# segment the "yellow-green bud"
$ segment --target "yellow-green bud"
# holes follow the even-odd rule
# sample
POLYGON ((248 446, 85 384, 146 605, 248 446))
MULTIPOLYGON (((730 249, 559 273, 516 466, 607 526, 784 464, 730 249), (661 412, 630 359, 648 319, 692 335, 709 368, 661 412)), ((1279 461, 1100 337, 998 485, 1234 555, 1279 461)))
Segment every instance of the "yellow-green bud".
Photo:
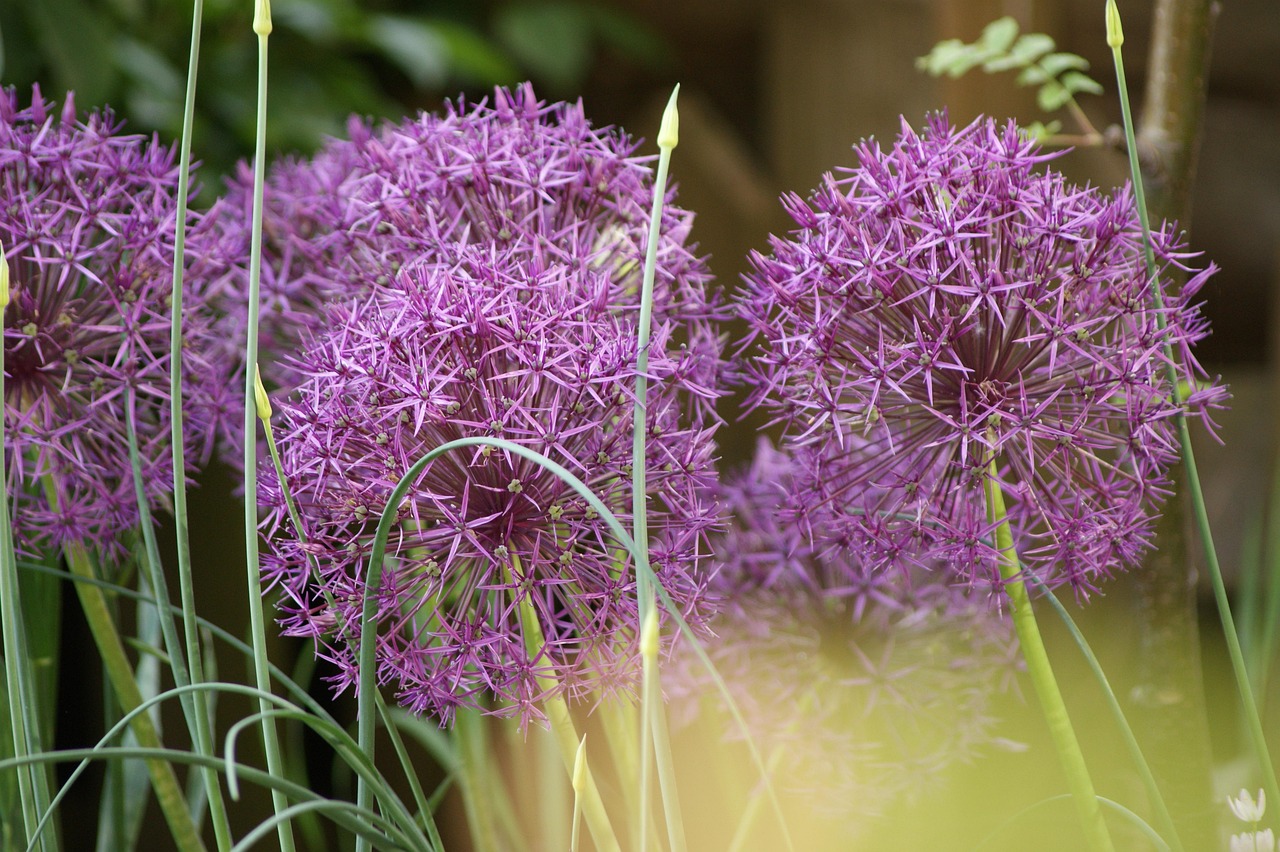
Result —
POLYGON ((643 624, 640 639, 640 650, 642 657, 651 661, 656 659, 659 647, 659 632, 657 610, 656 606, 650 608, 643 624))
POLYGON ((577 749, 575 757, 571 783, 575 793, 579 793, 584 789, 586 778, 586 759, 585 746, 586 734, 584 734, 577 749))
POLYGON ((273 409, 268 395, 262 382, 260 372, 256 364, 255 367, 255 399, 258 417, 265 422, 269 422, 273 415, 273 409))
POLYGON ((1106 7, 1106 37, 1108 46, 1113 49, 1118 49, 1122 46, 1124 38, 1120 16, 1115 0, 1107 0, 1106 7))
POLYGON ((0 243, 0 312, 10 303, 10 293, 9 270, 6 254, 2 243, 0 243))
POLYGON ((663 115, 657 139, 657 143, 660 149, 669 150, 674 148, 678 145, 679 125, 677 102, 680 85, 676 84, 663 115))
POLYGON ((270 7, 270 0, 257 0, 253 24, 253 29, 256 34, 260 36, 268 36, 272 31, 272 23, 270 7))

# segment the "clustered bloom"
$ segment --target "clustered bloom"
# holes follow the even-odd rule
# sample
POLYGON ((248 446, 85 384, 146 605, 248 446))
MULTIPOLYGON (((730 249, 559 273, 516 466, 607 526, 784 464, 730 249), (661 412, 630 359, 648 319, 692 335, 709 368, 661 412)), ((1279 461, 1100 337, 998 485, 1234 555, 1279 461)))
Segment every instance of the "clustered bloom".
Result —
MULTIPOLYGON (((814 543, 830 536, 813 536, 787 521, 785 513, 805 472, 797 460, 762 441, 751 466, 723 487, 731 527, 714 547, 718 569, 709 590, 723 600, 711 627, 718 635, 703 643, 743 713, 762 753, 783 755, 777 778, 819 813, 840 814, 854 822, 845 831, 867 828, 864 817, 879 814, 894 803, 931 793, 948 768, 970 759, 997 742, 993 701, 1011 683, 1015 668, 1013 635, 985 598, 927 580, 921 571, 871 572, 843 549, 814 543)), ((689 693, 707 708, 724 702, 698 662, 690 656, 678 665, 679 678, 665 680, 678 695, 689 693)), ((740 736, 727 713, 713 714, 719 726, 740 736)))
MULTIPOLYGON (((22 108, 13 89, 0 91, 0 240, 8 257, 12 300, 4 313, 6 489, 17 501, 14 523, 17 546, 32 556, 57 550, 71 542, 81 542, 116 557, 122 554, 119 532, 137 528, 139 518, 126 439, 126 412, 133 406, 145 493, 152 508, 159 508, 171 488, 169 385, 170 313, 178 173, 172 148, 136 135, 124 135, 111 111, 95 112, 78 122, 70 93, 58 113, 36 88, 30 106, 22 108)), ((196 295, 185 319, 184 352, 188 453, 206 455, 223 405, 223 389, 207 343, 211 321, 196 295)))
MULTIPOLYGON (((527 84, 514 90, 497 89, 490 102, 446 104, 442 115, 426 114, 375 128, 354 117, 348 124, 348 139, 331 139, 310 159, 285 159, 272 166, 265 192, 260 344, 264 379, 269 387, 290 390, 302 379, 287 361, 307 332, 317 332, 325 321, 325 305, 358 299, 389 282, 400 268, 418 257, 448 257, 458 245, 537 246, 549 260, 607 270, 619 293, 639 294, 652 188, 651 157, 636 156, 637 143, 614 129, 592 127, 579 103, 541 104, 527 84)), ((702 352, 699 382, 709 389, 714 383, 721 345, 706 320, 723 312, 703 287, 708 277, 705 265, 687 250, 692 215, 668 203, 664 211, 658 255, 659 286, 654 311, 659 321, 669 317, 682 323, 682 343, 702 352)), ((242 349, 246 329, 252 172, 244 165, 211 214, 209 230, 197 238, 209 256, 223 259, 220 305, 227 314, 224 336, 229 347, 242 349)))
POLYGON ((768 408, 784 426, 787 445, 815 448, 801 506, 840 518, 838 534, 863 565, 942 564, 965 584, 999 587, 1000 579, 984 488, 991 475, 1003 491, 1022 566, 1050 587, 1067 583, 1083 596, 1114 569, 1134 564, 1149 544, 1154 511, 1169 489, 1167 470, 1177 456, 1166 344, 1175 352, 1174 373, 1193 386, 1185 411, 1202 414, 1224 398, 1221 388, 1195 385, 1203 375, 1190 349, 1208 330, 1192 300, 1213 270, 1190 270, 1179 236, 1169 227, 1153 235, 1167 307, 1157 312, 1144 264, 1139 223, 1128 189, 1109 195, 1037 168, 1050 158, 1014 126, 983 119, 957 130, 940 114, 919 135, 906 125, 889 152, 868 141, 858 148, 859 165, 839 180, 830 174, 808 200, 788 195, 783 203, 799 227, 787 239, 773 238, 771 255, 755 254, 740 309, 755 331, 759 351, 747 370, 755 404, 768 408))
MULTIPOLYGON (((504 438, 540 452, 573 471, 626 525, 629 513, 637 300, 606 267, 548 256, 540 242, 514 246, 478 242, 404 263, 392 279, 360 301, 327 312, 328 333, 312 335, 292 365, 306 379, 280 408, 283 471, 301 513, 303 541, 288 527, 278 487, 264 482, 264 494, 275 503, 273 547, 263 570, 281 594, 284 632, 316 639, 320 655, 337 664, 339 688, 355 679, 356 638, 373 536, 390 492, 414 461, 451 440, 473 436, 504 438)), ((635 577, 629 560, 598 515, 568 485, 539 465, 492 447, 466 447, 436 459, 413 484, 397 513, 378 601, 378 678, 394 684, 404 705, 447 721, 457 707, 486 707, 527 720, 539 716, 545 687, 574 696, 586 685, 602 692, 629 684, 637 637, 635 577), (536 612, 537 630, 521 619, 524 601, 536 612)), ((699 392, 700 355, 672 341, 673 322, 655 325, 649 361, 647 460, 653 568, 688 620, 701 621, 706 533, 716 520, 711 419, 686 398, 699 392)))

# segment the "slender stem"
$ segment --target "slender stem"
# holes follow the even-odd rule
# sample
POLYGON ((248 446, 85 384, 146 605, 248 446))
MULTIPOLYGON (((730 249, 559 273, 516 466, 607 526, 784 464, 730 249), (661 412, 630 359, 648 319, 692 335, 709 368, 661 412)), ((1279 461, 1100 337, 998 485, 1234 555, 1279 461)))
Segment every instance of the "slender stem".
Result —
MULTIPOLYGON (((1274 801, 1280 802, 1280 788, 1249 678, 1213 538, 1187 421, 1183 395, 1172 345, 1165 335, 1163 345, 1168 374, 1169 393, 1176 409, 1175 425, 1186 472, 1193 514, 1206 566, 1210 576, 1248 732, 1258 761, 1267 795, 1274 801)), ((1114 0, 1108 0, 1108 36, 1116 72, 1136 205, 1143 235, 1143 248, 1158 328, 1163 335, 1166 326, 1164 298, 1156 267, 1149 219, 1141 171, 1138 161, 1136 143, 1122 56, 1123 37, 1114 0)))
MULTIPOLYGON (((187 506, 183 409, 182 346, 186 224, 191 180, 191 161, 196 85, 204 0, 193 0, 193 16, 181 139, 179 145, 179 175, 171 300, 170 355, 170 407, 173 490, 172 494, 180 597, 185 644, 186 666, 180 664, 182 649, 176 642, 169 648, 176 685, 204 683, 203 657, 195 614, 187 506)), ((205 765, 201 770, 218 850, 228 850, 233 843, 217 771, 205 765)), ((203 691, 195 690, 184 704, 198 754, 213 756, 213 736, 207 697, 203 691)), ((172 620, 161 606, 161 618, 172 620)), ((166 630, 166 645, 170 636, 166 630)))
MULTIPOLYGON (((90 583, 76 582, 76 590, 87 622, 121 709, 127 714, 142 705, 143 699, 124 648, 111 616, 102 589, 90 583)), ((184 852, 194 852, 205 849, 186 806, 185 797, 170 764, 163 759, 153 758, 146 761, 156 795, 175 844, 184 852)), ((140 745, 146 749, 161 749, 159 735, 149 715, 140 712, 131 721, 130 726, 140 745)), ((64 552, 73 575, 79 579, 94 579, 94 573, 87 553, 79 543, 66 545, 64 552)))
MULTIPOLYGON (((274 719, 267 713, 270 708, 265 696, 271 692, 265 629, 264 602, 261 589, 258 543, 257 452, 255 379, 258 356, 258 327, 262 257, 262 233, 266 130, 268 43, 271 25, 267 0, 259 0, 253 28, 258 37, 258 74, 251 241, 250 277, 245 366, 244 421, 244 521, 246 556, 246 578, 256 683, 264 695, 260 700, 262 731, 268 771, 283 778, 285 769, 274 719)), ((291 825, 286 819, 277 822, 281 852, 293 852, 295 844, 291 825)), ((285 795, 278 790, 272 790, 274 812, 278 816, 289 806, 285 795)), ((367 795, 360 807, 367 808, 372 804, 367 795)), ((360 789, 367 793, 367 784, 360 789)))
POLYGON ((1114 848, 1077 738, 1050 663, 1027 592, 1007 515, 1002 491, 997 480, 996 458, 992 456, 984 484, 989 519, 996 527, 996 544, 999 551, 999 567, 1019 644, 1070 789, 1079 819, 1090 849, 1094 852, 1113 852, 1114 848))
MULTIPOLYGON (((632 521, 637 560, 649 567, 647 513, 647 378, 657 255, 671 154, 678 143, 677 83, 665 109, 658 137, 659 159, 655 179, 643 276, 637 334, 636 402, 633 412, 632 496, 632 521)), ((679 823, 679 807, 671 804, 678 801, 671 755, 665 735, 665 722, 656 654, 642 654, 642 691, 638 830, 640 838, 639 849, 646 850, 649 811, 650 769, 656 747, 659 781, 664 801, 668 804, 666 819, 674 850, 684 850, 683 826, 679 823), (657 726, 662 726, 662 743, 657 743, 657 726)), ((642 625, 647 624, 652 612, 654 629, 657 630, 655 592, 648 580, 648 572, 637 568, 638 619, 642 625)))

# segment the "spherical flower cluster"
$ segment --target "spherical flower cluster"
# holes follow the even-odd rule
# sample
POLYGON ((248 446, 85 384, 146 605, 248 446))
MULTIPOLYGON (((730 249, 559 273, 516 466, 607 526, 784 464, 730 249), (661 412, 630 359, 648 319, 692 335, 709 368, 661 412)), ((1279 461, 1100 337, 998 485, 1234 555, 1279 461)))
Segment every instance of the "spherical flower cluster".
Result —
MULTIPOLYGON (((116 557, 123 553, 118 533, 138 527, 139 515, 126 439, 126 416, 131 391, 145 492, 152 508, 158 508, 171 488, 169 392, 170 310, 179 173, 172 148, 120 132, 121 126, 109 111, 92 113, 80 123, 70 94, 59 113, 35 89, 30 107, 22 108, 13 89, 0 91, 0 237, 8 259, 12 300, 4 312, 6 492, 19 502, 13 521, 19 549, 38 556, 77 541, 116 557)), ((228 368, 211 364, 208 338, 211 321, 196 294, 184 323, 184 370, 189 458, 206 454, 224 404, 219 375, 228 368)))
MULTIPOLYGON (((302 517, 304 537, 298 538, 279 507, 271 520, 274 551, 264 561, 266 574, 281 595, 285 633, 316 638, 321 655, 337 664, 339 688, 355 679, 355 642, 372 539, 390 492, 411 465, 429 451, 459 437, 490 436, 529 446, 570 469, 627 524, 629 512, 637 314, 623 309, 613 270, 545 255, 539 243, 518 247, 475 242, 438 259, 421 258, 404 264, 391 280, 358 302, 333 308, 326 316, 329 333, 313 335, 292 366, 307 379, 279 408, 283 470, 302 517)), ((600 517, 570 487, 547 470, 501 449, 468 446, 433 461, 399 505, 378 600, 378 678, 395 684, 403 704, 447 721, 457 707, 482 707, 534 719, 549 679, 557 693, 575 694, 585 686, 606 691, 629 682, 638 634, 634 569, 600 517), (537 632, 520 619, 523 601, 536 613, 537 632)), ((670 322, 656 325, 650 351, 647 466, 654 570, 689 620, 701 621, 707 529, 714 524, 711 423, 686 402, 701 366, 697 355, 672 343, 670 322)), ((278 485, 267 481, 263 493, 281 507, 278 485)))
MULTIPOLYGON (((543 104, 527 84, 514 90, 497 89, 490 102, 447 104, 442 115, 426 114, 376 128, 353 118, 345 140, 331 140, 311 159, 282 161, 274 166, 266 183, 260 339, 264 379, 271 388, 291 389, 301 380, 284 358, 296 348, 305 330, 316 331, 324 321, 324 306, 336 300, 354 300, 383 285, 416 257, 446 257, 462 245, 536 246, 548 260, 609 271, 616 296, 634 305, 639 291, 652 191, 651 157, 636 156, 637 144, 616 130, 592 127, 579 104, 543 104)), ((681 322, 683 343, 702 352, 700 384, 713 386, 720 346, 705 321, 724 312, 703 286, 708 278, 705 265, 686 248, 692 216, 670 204, 664 209, 654 316, 681 322)), ((209 232, 201 237, 209 255, 223 258, 222 304, 228 315, 225 337, 229 345, 243 347, 247 312, 251 171, 243 167, 212 214, 209 232)))
MULTIPOLYGON (((704 642, 709 655, 726 682, 762 753, 785 756, 777 778, 809 806, 861 822, 903 797, 929 794, 947 767, 973 757, 996 740, 992 703, 1014 671, 1012 633, 986 598, 922 580, 922 571, 871 572, 819 528, 814 539, 786 518, 804 471, 797 461, 762 442, 750 469, 723 487, 732 525, 714 547, 719 568, 709 590, 724 600, 711 626, 717 636, 704 642)), ((664 679, 683 705, 693 696, 703 709, 723 706, 723 700, 699 663, 689 655, 675 667, 680 676, 664 679)), ((741 737, 727 713, 713 713, 717 725, 741 737)))
MULTIPOLYGON (((1148 544, 1155 508, 1168 491, 1167 469, 1177 456, 1166 344, 1173 347, 1175 375, 1194 386, 1202 374, 1190 350, 1208 331, 1192 300, 1213 270, 1188 270, 1185 252, 1171 228, 1153 235, 1167 307, 1155 309, 1133 199, 1126 189, 1109 196, 1037 168, 1050 158, 1014 126, 981 119, 958 131, 936 115, 921 135, 906 127, 887 153, 871 142, 858 147, 859 165, 840 180, 829 175, 807 201, 791 195, 783 202, 799 227, 787 239, 774 238, 770 255, 755 254, 741 310, 756 332, 759 350, 748 370, 755 402, 775 412, 789 444, 814 448, 805 508, 841 518, 839 534, 859 561, 869 566, 940 561, 966 584, 1000 585, 984 489, 992 470, 1004 495, 1022 566, 1051 586, 1067 583, 1086 595, 1100 577, 1135 563, 1148 544), (1185 271, 1190 277, 1179 289, 1172 281, 1185 271)), ((1185 410, 1202 414, 1225 396, 1220 388, 1204 385, 1192 391, 1185 410)))

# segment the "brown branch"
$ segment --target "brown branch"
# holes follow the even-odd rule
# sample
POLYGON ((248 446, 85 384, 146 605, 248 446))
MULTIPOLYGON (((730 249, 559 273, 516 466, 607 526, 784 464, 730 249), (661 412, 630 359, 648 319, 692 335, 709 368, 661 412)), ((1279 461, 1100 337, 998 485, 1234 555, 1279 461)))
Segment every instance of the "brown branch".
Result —
POLYGON ((1138 127, 1138 146, 1143 163, 1150 208, 1154 219, 1177 219, 1185 229, 1190 221, 1191 186, 1194 179, 1204 114, 1211 39, 1219 8, 1217 0, 1156 0, 1142 116, 1138 127))

